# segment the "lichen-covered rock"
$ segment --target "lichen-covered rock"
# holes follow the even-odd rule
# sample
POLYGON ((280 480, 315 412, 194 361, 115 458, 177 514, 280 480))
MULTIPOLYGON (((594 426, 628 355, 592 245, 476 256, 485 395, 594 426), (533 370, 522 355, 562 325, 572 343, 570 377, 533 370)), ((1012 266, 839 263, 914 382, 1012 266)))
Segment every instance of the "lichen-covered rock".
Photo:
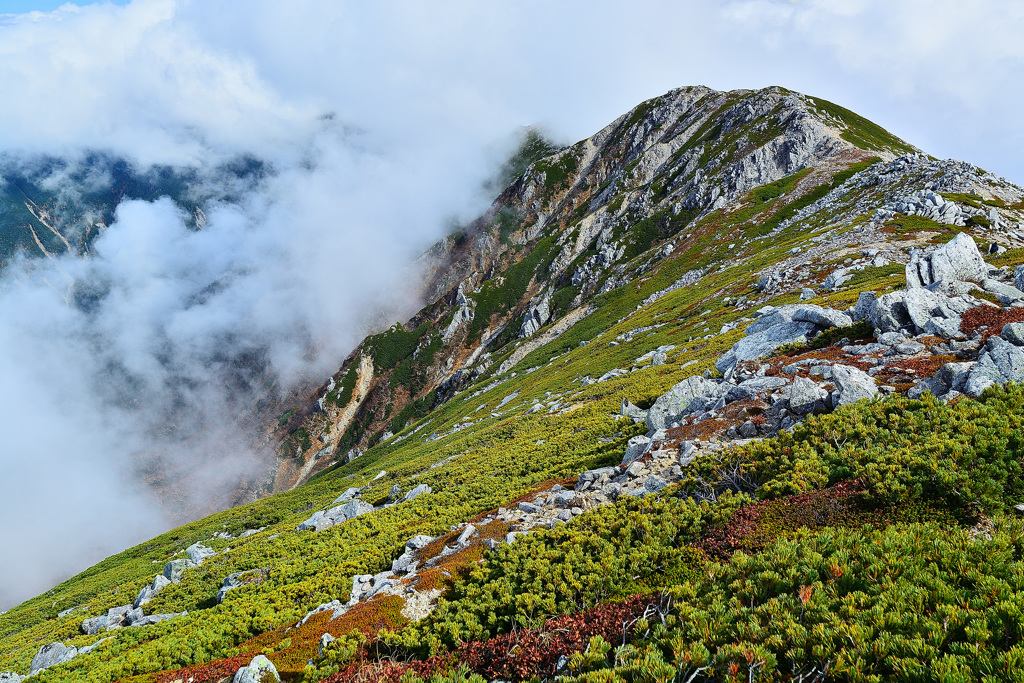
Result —
POLYGON ((192 561, 195 566, 200 566, 208 559, 217 555, 216 551, 200 543, 196 543, 186 548, 186 556, 192 561))
POLYGON ((647 415, 647 411, 636 406, 627 399, 623 398, 620 407, 620 414, 630 418, 637 422, 646 420, 647 415))
POLYGON ((746 337, 736 342, 730 350, 716 361, 716 368, 724 375, 734 368, 738 362, 757 359, 784 345, 796 343, 805 343, 812 339, 819 328, 815 323, 804 322, 786 322, 770 326, 751 336, 746 337))
POLYGON ((117 629, 122 627, 124 621, 128 613, 133 609, 133 605, 124 605, 108 609, 106 629, 108 631, 117 629))
POLYGON ((398 502, 407 502, 425 494, 432 493, 432 490, 430 486, 426 484, 419 484, 404 495, 398 502))
POLYGON ((355 487, 350 487, 333 501, 331 505, 342 503, 350 500, 357 496, 360 492, 360 489, 355 487))
POLYGON ((407 551, 418 551, 425 547, 435 539, 433 537, 425 535, 416 535, 407 540, 405 547, 407 551))
POLYGON ((712 398, 717 398, 724 395, 728 388, 721 389, 718 383, 699 376, 692 376, 675 385, 667 392, 658 398, 647 413, 646 423, 650 434, 660 429, 664 429, 669 423, 690 412, 702 410, 712 398))
POLYGON ((804 415, 814 412, 821 412, 825 410, 824 398, 828 395, 818 384, 811 380, 797 375, 794 379, 790 389, 789 401, 791 410, 798 415, 804 415))
POLYGON ((835 364, 832 368, 832 377, 839 390, 839 398, 838 405, 846 405, 865 398, 872 398, 877 395, 878 389, 874 378, 859 369, 849 366, 835 364))
POLYGON ((69 661, 78 655, 78 648, 71 646, 66 646, 62 643, 58 642, 52 642, 42 646, 32 660, 30 666, 30 674, 34 675, 39 672, 62 663, 69 661))
POLYGON ((153 582, 142 589, 133 605, 135 608, 140 607, 148 603, 160 592, 171 583, 163 574, 157 574, 154 578, 153 582))
POLYGON ((988 338, 984 349, 979 356, 978 362, 971 371, 965 386, 965 393, 971 396, 977 397, 987 388, 995 384, 1003 384, 1007 382, 1024 382, 1024 349, 1017 346, 999 337, 993 337, 988 338))
POLYGON ((225 598, 227 593, 235 588, 243 585, 242 577, 245 572, 238 572, 229 575, 222 581, 222 585, 217 594, 216 598, 217 604, 221 604, 225 598))
POLYGON ((981 283, 985 291, 995 295, 1004 305, 1011 304, 1024 298, 1024 293, 1019 288, 988 278, 984 278, 981 283))
POLYGON ((280 682, 281 678, 274 664, 265 655, 259 655, 251 660, 250 664, 239 669, 234 676, 232 683, 263 683, 280 682))
POLYGON ((1024 323, 1020 322, 1015 323, 1009 323, 1004 326, 1001 333, 1001 337, 1005 340, 1017 346, 1024 346, 1024 323))
POLYGON ((751 397, 760 394, 773 391, 787 385, 787 381, 780 377, 775 377, 765 376, 763 377, 754 377, 746 380, 728 390, 727 399, 730 401, 751 397))
POLYGON ((651 439, 647 436, 643 435, 639 435, 628 439, 626 448, 622 463, 624 465, 628 465, 642 456, 647 450, 651 443, 651 439))
POLYGON ((164 567, 163 575, 167 580, 174 584, 180 583, 185 571, 195 566, 191 560, 187 559, 178 559, 167 562, 164 567))

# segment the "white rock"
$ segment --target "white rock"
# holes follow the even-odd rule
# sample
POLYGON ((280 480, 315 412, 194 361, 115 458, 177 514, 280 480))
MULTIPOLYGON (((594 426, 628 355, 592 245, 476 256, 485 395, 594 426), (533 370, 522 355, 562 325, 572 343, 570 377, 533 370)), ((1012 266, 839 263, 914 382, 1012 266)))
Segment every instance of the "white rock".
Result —
POLYGON ((273 663, 265 655, 258 655, 253 658, 248 666, 240 668, 236 673, 233 679, 233 683, 263 683, 280 682, 280 677, 273 663))
POLYGON ((854 367, 842 365, 833 365, 832 370, 832 377, 839 390, 839 405, 847 405, 864 398, 871 398, 877 395, 878 391, 875 379, 866 373, 854 367))

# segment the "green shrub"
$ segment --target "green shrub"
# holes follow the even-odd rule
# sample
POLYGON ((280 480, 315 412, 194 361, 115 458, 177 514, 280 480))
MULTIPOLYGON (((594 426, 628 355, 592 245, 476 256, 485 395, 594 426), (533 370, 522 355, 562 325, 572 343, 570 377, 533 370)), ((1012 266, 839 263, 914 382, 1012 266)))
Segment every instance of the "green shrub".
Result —
POLYGON ((926 393, 919 401, 897 396, 885 400, 844 406, 830 414, 812 417, 797 425, 792 432, 697 462, 687 485, 694 491, 714 492, 738 488, 753 491, 761 498, 804 492, 848 479, 861 479, 871 498, 880 504, 922 500, 965 513, 996 512, 1024 499, 1020 454, 1024 445, 1024 416, 1018 408, 1024 401, 1024 386, 1013 385, 989 389, 979 400, 963 399, 951 404, 943 403, 926 393))
POLYGON ((737 553, 726 565, 712 566, 693 581, 671 589, 674 606, 634 625, 642 641, 607 652, 603 660, 586 662, 591 671, 566 680, 576 683, 683 681, 790 680, 846 680, 851 682, 1017 680, 1024 660, 1020 614, 1024 614, 1024 526, 1015 520, 999 523, 990 540, 974 538, 965 530, 924 523, 858 531, 835 529, 777 542, 771 549, 753 556, 737 553))
POLYGON ((824 331, 812 340, 809 345, 811 349, 821 349, 832 345, 836 342, 842 339, 858 340, 874 338, 874 329, 868 322, 861 321, 848 326, 830 328, 824 331))

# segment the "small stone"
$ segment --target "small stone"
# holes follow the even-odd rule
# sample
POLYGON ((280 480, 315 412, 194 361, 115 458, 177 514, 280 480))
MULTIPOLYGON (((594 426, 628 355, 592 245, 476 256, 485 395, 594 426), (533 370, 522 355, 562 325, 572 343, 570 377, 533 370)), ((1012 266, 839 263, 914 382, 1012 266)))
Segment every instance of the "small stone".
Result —
POLYGON ((541 508, 534 504, 529 502, 524 501, 519 503, 518 508, 522 512, 529 514, 537 514, 541 512, 541 508))
POLYGON ((814 290, 806 287, 801 289, 800 301, 804 301, 812 299, 817 295, 814 290))
POLYGON ((456 544, 462 546, 468 544, 469 540, 472 536, 476 534, 477 529, 474 525, 468 524, 458 538, 456 544))
POLYGON ((897 344, 894 348, 897 353, 904 355, 914 355, 922 352, 926 349, 925 345, 913 340, 908 341, 897 344))
POLYGON ((748 420, 738 427, 739 435, 745 438, 751 438, 757 436, 757 426, 752 421, 748 420))

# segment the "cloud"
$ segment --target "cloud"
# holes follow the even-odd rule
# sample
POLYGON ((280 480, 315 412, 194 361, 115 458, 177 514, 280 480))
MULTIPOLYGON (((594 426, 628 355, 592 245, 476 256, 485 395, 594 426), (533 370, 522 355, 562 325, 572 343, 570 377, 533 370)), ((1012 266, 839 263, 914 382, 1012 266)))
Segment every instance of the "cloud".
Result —
POLYGON ((128 4, 65 5, 53 12, 0 16, 0 149, 28 160, 45 153, 75 160, 91 149, 124 156, 143 169, 152 163, 189 167, 224 200, 209 203, 207 226, 195 232, 169 200, 125 203, 89 258, 15 262, 0 281, 0 539, 0 547, 19 549, 0 562, 0 607, 29 595, 199 509, 198 500, 228 501, 232 482, 266 472, 252 454, 253 431, 238 417, 257 394, 252 381, 273 376, 282 388, 326 377, 364 334, 367 320, 382 310, 397 318, 415 305, 407 264, 441 234, 452 217, 470 218, 487 206, 479 188, 512 144, 513 130, 538 123, 568 142, 586 137, 644 99, 682 85, 703 84, 722 89, 781 85, 827 98, 866 115, 933 154, 962 157, 1024 181, 1019 124, 1022 9, 1012 0, 853 2, 747 0, 619 3, 608 0, 515 3, 300 0, 136 0, 128 4), (259 182, 232 187, 218 168, 241 154, 260 159, 273 171, 259 182), (161 507, 151 492, 155 477, 172 504, 161 507))

